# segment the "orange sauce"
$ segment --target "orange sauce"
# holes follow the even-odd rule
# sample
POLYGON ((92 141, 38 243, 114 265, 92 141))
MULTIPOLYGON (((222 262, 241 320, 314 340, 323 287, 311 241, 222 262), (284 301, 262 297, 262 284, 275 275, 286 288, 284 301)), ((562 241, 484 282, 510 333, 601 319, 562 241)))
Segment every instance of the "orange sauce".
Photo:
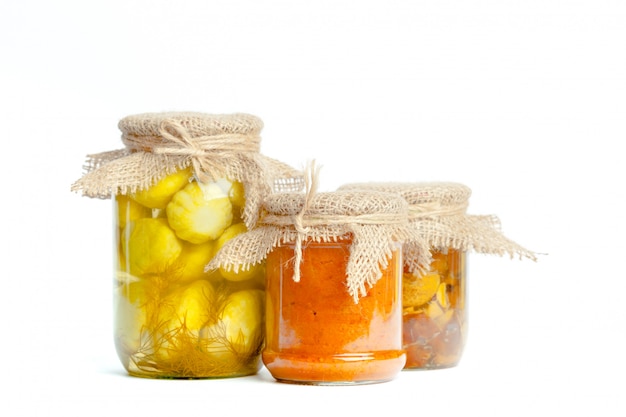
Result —
POLYGON ((401 263, 400 251, 396 251, 381 279, 356 303, 347 291, 346 280, 346 269, 349 257, 351 240, 345 239, 338 242, 327 243, 303 242, 303 260, 301 264, 301 277, 299 282, 293 281, 293 246, 287 245, 275 248, 267 257, 267 267, 266 346, 262 354, 263 362, 272 375, 279 381, 310 384, 351 384, 381 382, 392 379, 404 366, 405 356, 402 346, 402 325, 400 291, 401 263))

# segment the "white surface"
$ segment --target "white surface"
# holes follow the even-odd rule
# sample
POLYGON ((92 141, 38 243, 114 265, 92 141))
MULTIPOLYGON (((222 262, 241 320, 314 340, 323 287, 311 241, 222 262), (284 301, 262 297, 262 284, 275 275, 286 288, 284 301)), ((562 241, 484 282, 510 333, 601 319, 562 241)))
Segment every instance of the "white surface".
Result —
POLYGON ((280 415, 313 415, 338 409, 346 415, 392 414, 509 416, 548 415, 626 415, 623 375, 626 371, 626 278, 623 266, 625 225, 624 152, 618 145, 624 141, 626 101, 626 5, 622 0, 367 1, 26 1, 0 3, 0 121, 3 136, 1 174, 3 191, 1 336, 2 378, 0 414, 10 416, 213 415, 218 412, 275 412, 280 415), (345 182, 377 180, 452 180, 471 186, 470 213, 499 215, 506 235, 543 255, 537 263, 476 255, 470 257, 470 337, 460 367, 432 372, 404 372, 390 383, 357 387, 305 387, 278 384, 264 371, 255 377, 208 381, 150 381, 125 376, 114 352, 111 327, 111 212, 109 202, 83 198, 69 191, 70 184, 80 176, 85 154, 121 148, 117 121, 128 114, 167 110, 255 113, 264 120, 262 152, 299 167, 314 157, 322 166, 322 188, 331 189, 345 182))

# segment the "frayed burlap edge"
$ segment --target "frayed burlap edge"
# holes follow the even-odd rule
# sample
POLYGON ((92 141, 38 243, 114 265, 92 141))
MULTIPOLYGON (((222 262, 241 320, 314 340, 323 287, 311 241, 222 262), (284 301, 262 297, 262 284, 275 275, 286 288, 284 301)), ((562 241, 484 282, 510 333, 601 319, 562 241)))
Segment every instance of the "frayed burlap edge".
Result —
POLYGON ((494 215, 470 215, 466 212, 471 191, 466 185, 455 183, 356 183, 342 185, 338 190, 364 190, 368 189, 394 193, 406 199, 409 204, 409 221, 411 228, 422 238, 418 241, 406 240, 404 247, 404 262, 408 270, 414 273, 423 272, 422 266, 417 256, 425 239, 430 248, 438 250, 448 248, 485 254, 525 258, 536 261, 536 254, 503 235, 498 217, 494 215))
POLYGON ((346 274, 347 291, 356 303, 382 276, 381 269, 386 268, 394 250, 399 249, 399 242, 412 241, 412 266, 423 271, 431 260, 428 245, 408 223, 408 206, 405 200, 394 194, 375 192, 341 192, 316 194, 318 171, 310 167, 305 174, 307 192, 303 194, 285 194, 278 196, 265 203, 265 209, 271 208, 260 221, 258 227, 227 242, 220 251, 206 267, 206 271, 222 268, 236 271, 240 269, 246 270, 253 265, 263 262, 273 248, 287 244, 294 244, 294 281, 300 281, 299 271, 303 247, 308 241, 321 242, 330 242, 350 236, 352 240, 346 274), (385 206, 362 214, 357 207, 361 199, 368 202, 377 198, 385 206), (353 214, 345 215, 346 204, 355 204, 353 214))
POLYGON ((465 215, 463 216, 456 216, 433 218, 426 218, 410 220, 411 225, 420 235, 424 237, 433 248, 450 248, 465 251, 471 251, 476 253, 497 255, 501 256, 508 255, 512 258, 518 257, 520 259, 526 258, 535 261, 537 260, 536 254, 503 235, 500 229, 500 221, 496 215, 465 215))
POLYGON ((304 184, 302 173, 281 162, 267 157, 259 153, 261 120, 253 116, 244 114, 224 115, 210 115, 198 113, 155 113, 131 116, 120 121, 120 128, 123 132, 122 140, 127 148, 87 156, 83 177, 71 185, 71 190, 88 197, 105 199, 115 195, 127 195, 150 187, 169 174, 191 166, 195 177, 202 182, 222 178, 239 181, 244 185, 246 201, 243 217, 249 229, 258 221, 259 211, 264 198, 272 192, 287 192, 301 190, 304 184))
MULTIPOLYGON (((207 272, 221 267, 231 271, 246 270, 254 265, 261 263, 274 248, 288 244, 296 245, 299 240, 305 249, 307 241, 322 242, 335 242, 343 238, 352 237, 350 256, 345 277, 348 293, 357 302, 382 276, 381 270, 386 268, 394 250, 399 249, 398 243, 408 239, 418 243, 419 236, 405 226, 351 224, 311 228, 304 234, 300 233, 293 227, 260 226, 246 233, 237 236, 225 244, 220 251, 206 267, 207 272)), ((430 261, 428 246, 422 245, 414 258, 415 268, 423 271, 430 261)), ((295 273, 299 268, 299 263, 294 257, 294 281, 300 280, 295 273)))

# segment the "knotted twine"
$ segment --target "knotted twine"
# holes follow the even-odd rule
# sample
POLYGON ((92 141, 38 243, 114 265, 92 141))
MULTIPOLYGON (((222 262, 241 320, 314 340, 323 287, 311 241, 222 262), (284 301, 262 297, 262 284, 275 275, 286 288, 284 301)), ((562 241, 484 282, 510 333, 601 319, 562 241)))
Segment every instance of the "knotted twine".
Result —
MULTIPOLYGON (((307 242, 336 242, 342 239, 351 238, 350 253, 345 276, 337 278, 346 280, 347 291, 356 303, 382 276, 382 270, 388 267, 393 251, 398 249, 398 244, 408 239, 419 244, 420 236, 408 226, 408 203, 397 195, 372 190, 358 191, 341 191, 317 193, 319 168, 309 168, 305 173, 305 193, 282 193, 269 196, 263 204, 264 215, 255 228, 228 241, 207 267, 207 271, 221 267, 234 270, 245 269, 264 260, 272 249, 278 246, 292 244, 294 248, 294 281, 300 281, 300 267, 307 242)), ((420 250, 415 252, 417 261, 427 265, 430 255, 425 241, 420 250)))
MULTIPOLYGON (((411 228, 425 240, 431 248, 438 249, 450 248, 465 251, 473 251, 478 253, 516 256, 536 260, 536 255, 503 235, 498 217, 494 215, 470 215, 466 213, 471 190, 464 184, 445 182, 409 183, 373 183, 348 184, 341 186, 339 190, 375 190, 397 194, 406 200, 409 205, 409 221, 411 228)), ((422 243, 421 239, 419 242, 406 241, 404 247, 404 258, 405 264, 411 272, 418 272, 415 268, 420 266, 415 253, 420 250, 422 243)))
POLYGON ((126 117, 119 122, 118 126, 122 133, 123 149, 89 155, 84 170, 84 175, 72 185, 72 191, 77 191, 88 197, 105 198, 120 194, 131 194, 150 187, 166 176, 178 170, 191 166, 196 179, 201 182, 215 181, 223 177, 244 184, 246 202, 243 218, 249 228, 258 220, 258 211, 264 197, 273 191, 284 192, 300 190, 304 184, 301 173, 285 164, 260 154, 260 133, 264 125, 258 117, 242 113, 217 115, 192 112, 164 112, 139 114, 126 117))

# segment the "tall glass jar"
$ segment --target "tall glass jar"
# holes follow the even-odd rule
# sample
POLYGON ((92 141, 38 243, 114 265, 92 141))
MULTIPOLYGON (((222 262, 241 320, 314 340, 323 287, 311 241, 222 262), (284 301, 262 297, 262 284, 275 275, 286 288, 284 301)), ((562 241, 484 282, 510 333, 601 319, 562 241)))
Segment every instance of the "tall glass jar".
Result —
POLYGON ((86 172, 71 188, 89 197, 112 198, 114 213, 114 281, 115 345, 122 364, 130 375, 151 378, 222 378, 254 374, 262 367, 261 351, 264 341, 265 300, 265 265, 263 261, 249 267, 229 270, 219 268, 210 270, 206 267, 229 241, 253 228, 257 223, 263 199, 273 191, 298 188, 300 172, 259 153, 262 124, 259 118, 246 114, 207 114, 194 112, 138 113, 118 122, 125 148, 89 156, 86 172))
POLYGON ((263 345, 265 288, 263 263, 244 271, 235 272, 222 270, 206 273, 204 269, 224 243, 248 229, 240 218, 245 200, 241 183, 224 180, 200 184, 186 169, 168 176, 145 191, 127 196, 114 196, 117 276, 114 291, 114 321, 115 345, 119 358, 130 375, 145 377, 176 378, 197 378, 228 377, 255 374, 260 368, 260 352, 263 345))
POLYGON ((267 343, 262 355, 265 366, 276 379, 283 382, 294 382, 306 384, 360 384, 391 380, 404 365, 405 356, 402 350, 400 286, 401 282, 401 249, 396 250, 379 280, 357 304, 346 292, 345 278, 350 249, 351 239, 342 239, 335 242, 322 242, 308 241, 304 243, 300 282, 295 282, 293 267, 294 245, 283 245, 269 253, 267 259, 267 343))

